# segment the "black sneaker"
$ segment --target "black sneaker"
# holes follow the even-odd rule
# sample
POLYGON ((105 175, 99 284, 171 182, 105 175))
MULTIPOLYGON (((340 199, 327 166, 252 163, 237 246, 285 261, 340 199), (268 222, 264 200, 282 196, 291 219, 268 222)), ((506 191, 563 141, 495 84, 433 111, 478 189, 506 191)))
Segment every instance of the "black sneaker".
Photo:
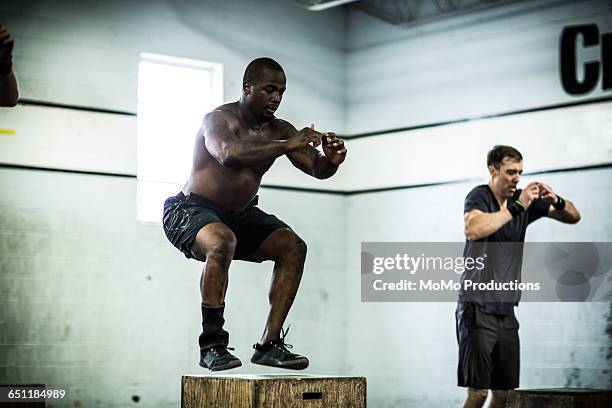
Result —
POLYGON ((255 351, 251 359, 251 363, 262 365, 280 368, 299 370, 307 368, 309 364, 308 358, 297 354, 292 353, 286 348, 292 348, 292 345, 285 343, 284 339, 288 331, 286 332, 283 331, 281 339, 266 342, 263 344, 256 343, 253 347, 255 351))
POLYGON ((239 359, 227 350, 235 350, 233 349, 222 345, 218 345, 211 348, 206 351, 202 351, 199 365, 212 371, 217 371, 226 370, 238 367, 242 365, 239 359))

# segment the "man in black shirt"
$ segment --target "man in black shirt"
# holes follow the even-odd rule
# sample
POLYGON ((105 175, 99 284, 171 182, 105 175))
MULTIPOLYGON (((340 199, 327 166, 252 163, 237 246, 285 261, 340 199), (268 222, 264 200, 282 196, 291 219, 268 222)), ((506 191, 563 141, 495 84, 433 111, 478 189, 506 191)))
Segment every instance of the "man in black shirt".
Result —
MULTIPOLYGON (((488 153, 487 164, 491 178, 488 184, 475 187, 465 198, 464 219, 466 242, 464 257, 476 258, 486 253, 488 257, 485 268, 467 270, 462 276, 462 283, 467 280, 479 282, 520 280, 522 249, 527 226, 539 218, 546 216, 564 223, 577 223, 581 216, 572 203, 556 194, 548 185, 538 182, 529 183, 523 190, 517 188, 523 169, 522 154, 510 146, 497 145, 488 153)), ((477 298, 471 297, 464 291, 460 291, 456 314, 459 349, 458 386, 468 387, 468 395, 464 407, 482 407, 491 388, 492 394, 491 407, 505 407, 507 390, 519 387, 519 352, 518 323, 514 314, 514 306, 518 304, 520 292, 516 291, 503 294, 499 292, 486 292, 477 298)))

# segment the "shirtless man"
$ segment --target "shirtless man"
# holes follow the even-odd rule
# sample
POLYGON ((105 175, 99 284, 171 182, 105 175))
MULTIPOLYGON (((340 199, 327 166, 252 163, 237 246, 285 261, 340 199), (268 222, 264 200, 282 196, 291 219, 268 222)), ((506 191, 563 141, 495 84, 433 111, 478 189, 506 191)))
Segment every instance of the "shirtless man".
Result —
POLYGON ((196 141, 192 171, 189 179, 179 194, 165 201, 163 222, 164 230, 171 243, 188 257, 206 262, 201 278, 202 316, 202 332, 199 337, 200 353, 200 365, 213 371, 224 370, 241 366, 240 360, 228 351, 229 333, 223 329, 224 319, 223 315, 230 262, 234 259, 256 262, 271 260, 275 262, 269 296, 270 310, 260 342, 255 345, 251 363, 290 369, 305 369, 309 363, 307 358, 288 351, 284 341, 285 331, 281 336, 282 326, 296 295, 302 274, 306 255, 306 244, 292 229, 273 215, 267 214, 257 207, 257 194, 262 177, 278 157, 286 155, 297 168, 319 180, 333 176, 347 155, 344 142, 331 133, 320 134, 311 126, 298 131, 289 123, 274 116, 285 90, 286 78, 282 67, 271 58, 260 58, 251 62, 246 68, 243 80, 242 96, 239 101, 221 106, 207 114, 196 141), (323 153, 314 148, 322 143, 323 153))

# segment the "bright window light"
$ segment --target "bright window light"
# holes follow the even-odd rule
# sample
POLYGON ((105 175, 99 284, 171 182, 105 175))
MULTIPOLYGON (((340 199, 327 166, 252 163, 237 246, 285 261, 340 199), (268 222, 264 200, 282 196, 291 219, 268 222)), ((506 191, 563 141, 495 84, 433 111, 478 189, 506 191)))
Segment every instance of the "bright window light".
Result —
POLYGON ((168 196, 177 194, 187 180, 191 169, 195 137, 205 114, 223 102, 222 64, 146 53, 142 53, 138 74, 137 143, 137 220, 143 222, 160 223, 162 218, 163 202, 168 196))

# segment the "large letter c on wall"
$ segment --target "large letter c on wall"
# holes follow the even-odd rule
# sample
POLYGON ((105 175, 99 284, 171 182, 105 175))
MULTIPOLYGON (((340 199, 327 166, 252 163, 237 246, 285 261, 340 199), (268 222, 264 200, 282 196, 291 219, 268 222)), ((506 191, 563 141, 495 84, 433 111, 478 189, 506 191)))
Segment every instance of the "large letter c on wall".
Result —
POLYGON ((584 64, 584 78, 582 82, 578 82, 576 67, 576 44, 578 35, 582 33, 583 41, 585 47, 597 45, 599 41, 599 32, 596 24, 589 24, 587 25, 572 26, 564 28, 561 35, 560 58, 560 65, 561 79, 564 90, 568 93, 574 95, 587 93, 595 87, 599 78, 599 62, 592 61, 584 64))

